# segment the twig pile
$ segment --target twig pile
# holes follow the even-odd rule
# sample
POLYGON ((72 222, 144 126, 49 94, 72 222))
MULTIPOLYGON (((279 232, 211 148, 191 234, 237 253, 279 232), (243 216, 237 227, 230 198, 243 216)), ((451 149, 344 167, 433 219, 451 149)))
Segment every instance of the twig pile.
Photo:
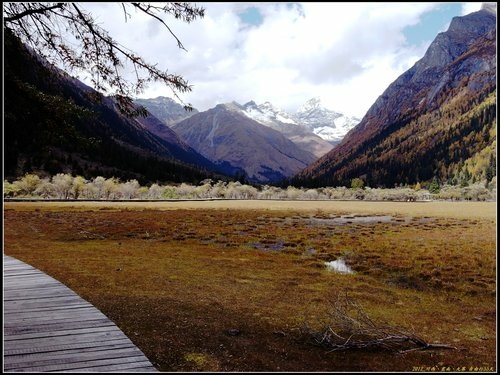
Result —
POLYGON ((346 292, 344 296, 340 294, 332 306, 332 310, 330 314, 330 323, 325 327, 319 331, 314 331, 306 322, 301 331, 307 336, 307 341, 314 345, 326 348, 330 351, 337 351, 355 349, 380 349, 395 352, 400 354, 418 350, 437 349, 456 349, 455 347, 444 344, 431 344, 414 334, 403 330, 397 327, 378 325, 372 320, 358 303, 348 297, 346 292))

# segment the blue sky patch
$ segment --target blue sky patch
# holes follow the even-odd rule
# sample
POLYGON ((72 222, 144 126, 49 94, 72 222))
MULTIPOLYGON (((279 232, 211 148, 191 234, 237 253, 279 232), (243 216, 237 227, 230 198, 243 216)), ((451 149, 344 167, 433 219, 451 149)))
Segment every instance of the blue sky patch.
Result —
POLYGON ((260 26, 263 22, 263 17, 258 8, 254 7, 250 7, 248 8, 247 8, 242 12, 238 14, 238 15, 243 22, 249 25, 256 26, 260 26))
POLYGON ((425 42, 434 40, 438 33, 444 31, 444 27, 450 22, 453 17, 461 15, 462 7, 460 3, 446 3, 448 4, 443 4, 437 8, 422 15, 419 23, 415 25, 409 26, 403 29, 403 32, 406 38, 408 44, 418 46, 425 42))

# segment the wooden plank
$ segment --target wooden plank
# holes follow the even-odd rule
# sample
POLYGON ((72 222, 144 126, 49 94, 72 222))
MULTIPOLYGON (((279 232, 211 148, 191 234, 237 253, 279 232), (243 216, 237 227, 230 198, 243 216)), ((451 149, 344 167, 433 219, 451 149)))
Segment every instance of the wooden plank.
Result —
POLYGON ((25 311, 21 312, 18 314, 12 311, 4 313, 4 318, 8 319, 9 322, 24 321, 28 319, 37 321, 42 322, 42 321, 59 320, 64 320, 67 318, 74 318, 75 315, 95 318, 98 317, 94 312, 92 308, 86 307, 81 307, 74 309, 63 309, 53 310, 53 309, 37 311, 33 310, 25 311), (43 314, 43 317, 40 317, 40 314, 43 314))
POLYGON ((13 335, 5 338, 4 342, 11 340, 19 340, 39 338, 46 337, 53 337, 70 335, 79 334, 93 333, 112 332, 116 332, 116 327, 112 324, 100 327, 80 328, 67 329, 51 332, 42 332, 26 333, 22 333, 17 335, 13 335))
POLYGON ((26 304, 20 303, 13 306, 9 306, 8 308, 4 308, 4 313, 14 312, 23 311, 21 312, 34 311, 50 311, 63 310, 67 309, 69 310, 73 309, 88 308, 92 308, 92 305, 76 302, 68 304, 63 306, 57 305, 45 305, 37 307, 37 305, 32 305, 30 306, 26 304))
POLYGON ((61 371, 65 372, 74 371, 80 372, 84 371, 97 372, 112 372, 122 372, 130 370, 131 372, 135 372, 137 368, 148 368, 145 366, 152 366, 146 371, 153 372, 158 371, 147 361, 141 361, 131 357, 130 361, 123 357, 120 362, 113 360, 106 360, 89 362, 75 363, 71 364, 53 365, 39 366, 27 369, 16 369, 16 371, 45 372, 50 372, 61 371))
POLYGON ((103 336, 94 340, 88 338, 82 339, 75 337, 64 340, 64 339, 51 342, 48 340, 27 340, 33 344, 30 346, 28 342, 20 341, 14 341, 4 342, 4 351, 15 353, 24 353, 28 352, 32 353, 43 352, 49 352, 63 349, 75 344, 76 341, 80 346, 91 347, 101 347, 114 344, 119 340, 123 340, 123 342, 133 346, 133 344, 130 340, 126 341, 126 337, 120 336, 103 336))
MULTIPOLYGON (((40 280, 39 275, 35 270, 34 271, 26 272, 19 272, 12 274, 4 273, 4 276, 8 276, 7 282, 19 282, 19 281, 36 279, 40 280)), ((53 282, 53 279, 49 278, 51 279, 43 279, 44 282, 53 282)))
POLYGON ((10 308, 14 304, 35 304, 39 303, 41 305, 63 305, 67 303, 72 303, 76 302, 81 303, 82 299, 75 295, 70 295, 66 296, 47 297, 43 299, 32 299, 24 301, 22 298, 18 299, 10 299, 8 304, 3 304, 6 305, 10 308))
POLYGON ((57 301, 60 305, 70 302, 81 302, 81 298, 77 296, 73 295, 59 295, 57 296, 45 296, 37 300, 37 299, 33 297, 31 298, 27 298, 23 300, 22 297, 14 298, 9 298, 11 299, 4 298, 4 304, 7 300, 8 302, 27 303, 36 303, 38 300, 40 304, 47 304, 52 303, 57 301))
POLYGON ((13 355, 30 354, 64 351, 75 350, 86 350, 88 349, 95 350, 95 348, 104 347, 129 347, 133 344, 126 338, 122 338, 114 340, 110 340, 106 342, 102 342, 100 345, 96 345, 96 343, 80 343, 80 342, 71 344, 57 345, 41 348, 36 348, 32 347, 30 348, 7 350, 3 352, 5 356, 13 355))
MULTIPOLYGON (((3 274, 7 276, 9 276, 9 282, 14 282, 18 279, 26 279, 33 278, 37 276, 37 274, 36 270, 26 272, 14 270, 10 270, 6 271, 4 270, 3 274)), ((47 280, 47 282, 53 281, 51 280, 47 280)))
MULTIPOLYGON (((4 295, 15 296, 17 295, 29 297, 29 296, 38 294, 57 295, 63 294, 70 295, 72 294, 70 290, 64 289, 60 287, 38 288, 21 288, 5 289, 4 295)), ((6 286, 4 283, 4 288, 8 288, 8 283, 6 286)), ((33 281, 36 282, 36 280, 33 281)))
POLYGON ((59 287, 58 285, 54 283, 39 285, 35 288, 27 288, 19 287, 18 285, 9 283, 3 283, 3 285, 6 290, 7 294, 14 292, 24 292, 28 293, 31 291, 36 290, 40 290, 40 288, 44 288, 44 291, 52 290, 56 290, 60 288, 59 287))
MULTIPOLYGON (((124 351, 126 350, 131 353, 136 353, 133 355, 142 354, 139 350, 132 345, 126 342, 115 342, 115 343, 97 346, 85 345, 87 346, 82 345, 71 348, 60 348, 56 349, 52 348, 50 350, 34 352, 28 352, 11 354, 14 358, 10 360, 13 363, 19 363, 28 361, 45 360, 49 360, 52 358, 74 357, 79 355, 79 353, 94 353, 99 352, 101 353, 112 350, 117 351, 124 351)), ((117 353, 113 353, 114 356, 117 353)), ((7 357, 10 354, 6 354, 7 357)))
MULTIPOLYGON (((109 357, 110 353, 104 353, 102 357, 90 355, 85 357, 86 353, 82 353, 80 358, 64 358, 59 360, 55 359, 52 359, 48 361, 35 361, 20 363, 4 363, 4 370, 12 370, 25 368, 36 369, 43 366, 51 368, 58 367, 61 369, 78 369, 96 366, 124 364, 132 362, 144 361, 144 357, 141 355, 131 356, 126 354, 122 357, 109 357)), ((53 371, 51 370, 43 370, 46 371, 53 371)))
MULTIPOLYGON (((36 316, 31 319, 25 318, 18 319, 12 318, 7 319, 9 320, 4 320, 4 327, 12 327, 18 325, 22 325, 28 327, 34 325, 38 326, 39 325, 59 323, 75 321, 75 317, 48 318, 48 319, 43 318, 35 318, 36 316)), ((100 316, 88 315, 78 315, 78 321, 94 320, 100 316)))
POLYGON ((17 262, 17 259, 7 259, 7 256, 5 256, 4 259, 4 263, 6 266, 6 268, 19 268, 28 269, 32 269, 35 268, 25 263, 24 265, 17 262))
POLYGON ((36 285, 36 283, 40 282, 40 284, 46 284, 47 287, 54 286, 58 286, 60 287, 58 283, 54 281, 50 280, 45 280, 41 281, 38 276, 29 276, 25 275, 21 277, 22 276, 12 276, 4 274, 4 287, 8 286, 9 288, 20 289, 36 289, 40 290, 43 285, 36 285))
MULTIPOLYGON (((81 320, 75 320, 69 317, 65 319, 60 319, 52 321, 46 321, 40 322, 27 320, 20 320, 11 322, 7 325, 4 324, 4 331, 15 330, 21 329, 25 331, 27 330, 44 332, 45 331, 57 331, 63 329, 70 329, 76 326, 70 323, 77 323, 76 328, 87 326, 88 323, 92 327, 108 325, 106 321, 101 320, 99 321, 91 317, 81 320), (55 329, 51 329, 52 326, 55 329)), ((111 322, 113 325, 115 324, 111 322)))
POLYGON ((19 278, 16 279, 9 275, 4 274, 4 286, 9 286, 9 288, 23 289, 33 288, 38 289, 41 287, 59 286, 58 282, 54 280, 49 280, 41 281, 37 278, 33 278, 39 283, 35 285, 28 284, 26 278, 21 279, 19 278))
POLYGON ((78 316, 90 317, 94 318, 98 316, 95 311, 92 307, 82 307, 75 309, 62 309, 54 310, 52 309, 48 310, 36 311, 32 310, 28 311, 23 311, 18 313, 12 312, 4 313, 4 317, 10 322, 30 320, 43 321, 48 321, 64 319, 69 318, 74 318, 75 314, 78 314, 78 316), (43 316, 40 315, 43 313, 43 316))
POLYGON ((45 296, 72 295, 70 290, 63 289, 59 287, 60 288, 52 288, 46 289, 42 288, 37 290, 37 289, 10 290, 6 289, 4 293, 4 296, 9 298, 14 297, 23 297, 28 299, 32 297, 41 296, 45 296))
MULTIPOLYGON (((17 283, 13 285, 4 282, 4 294, 14 295, 12 296, 18 295, 22 296, 24 295, 29 296, 29 294, 33 294, 35 292, 43 293, 45 291, 54 291, 54 290, 58 291, 57 295, 58 294, 74 295, 75 293, 65 289, 61 288, 61 285, 48 285, 46 288, 42 286, 35 288, 29 288, 23 287, 21 283, 17 283)), ((32 284, 37 282, 35 278, 33 281, 27 281, 32 284)), ((26 283, 24 280, 22 283, 26 283)))
POLYGON ((121 331, 114 330, 112 331, 89 333, 84 333, 76 335, 68 335, 35 337, 27 339, 5 340, 4 343, 4 350, 22 349, 35 346, 38 347, 45 347, 53 345, 71 344, 78 340, 78 342, 103 342, 120 338, 124 336, 121 331))
MULTIPOLYGON (((20 269, 16 269, 4 270, 4 274, 11 276, 13 278, 28 278, 33 277, 37 275, 39 275, 39 270, 33 268, 33 269, 26 270, 20 269)), ((55 280, 47 275, 48 277, 43 279, 46 281, 51 281, 55 280)))
POLYGON ((102 313, 67 287, 42 272, 11 257, 4 255, 4 371, 34 372, 41 371, 157 371, 144 355, 121 330, 102 313))
POLYGON ((15 311, 23 311, 21 312, 32 310, 46 311, 47 310, 55 310, 74 309, 92 307, 91 305, 79 302, 80 301, 74 301, 61 306, 61 303, 55 304, 25 303, 21 301, 12 301, 8 308, 4 308, 4 312, 15 311))
POLYGON ((8 305, 3 307, 6 308, 28 307, 32 305, 51 306, 63 306, 69 304, 88 304, 88 302, 83 300, 78 296, 72 295, 67 295, 67 296, 45 297, 47 298, 36 300, 30 300, 32 301, 19 299, 11 299, 8 305))
POLYGON ((4 295, 4 301, 25 301, 33 302, 29 300, 40 300, 46 298, 60 298, 64 297, 72 299, 77 302, 79 296, 75 296, 61 293, 57 291, 51 294, 49 293, 44 293, 42 292, 37 295, 35 294, 29 294, 23 295, 22 293, 14 294, 4 295))
POLYGON ((77 352, 51 352, 41 353, 44 355, 32 355, 34 354, 11 356, 14 357, 9 360, 9 366, 12 368, 34 367, 42 365, 53 364, 65 364, 92 361, 96 360, 126 358, 136 357, 139 360, 143 359, 142 354, 136 347, 114 348, 108 349, 101 347, 88 351, 81 350, 77 352))
POLYGON ((115 325, 106 318, 92 320, 73 322, 66 322, 50 324, 25 326, 21 327, 17 326, 4 327, 4 333, 7 338, 7 335, 14 335, 26 333, 41 332, 56 332, 60 330, 78 328, 82 329, 87 328, 103 327, 108 325, 113 326, 115 325))

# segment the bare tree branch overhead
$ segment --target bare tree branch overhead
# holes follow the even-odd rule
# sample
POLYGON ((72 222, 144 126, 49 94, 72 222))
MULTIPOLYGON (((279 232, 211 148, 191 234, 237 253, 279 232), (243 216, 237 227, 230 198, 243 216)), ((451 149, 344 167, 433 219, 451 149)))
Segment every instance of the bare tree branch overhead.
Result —
MULTIPOLYGON (((4 28, 11 31, 25 43, 30 46, 51 63, 55 64, 59 63, 70 71, 77 69, 89 74, 93 86, 96 90, 109 95, 114 95, 121 110, 126 113, 132 113, 133 97, 143 92, 147 85, 152 82, 161 82, 170 88, 174 96, 182 102, 187 110, 192 110, 191 104, 185 104, 178 94, 191 91, 192 87, 182 76, 163 70, 132 51, 111 36, 105 29, 98 25, 94 16, 88 12, 78 3, 18 3, 10 2, 3 5, 4 28), (123 69, 127 64, 131 65, 135 74, 133 79, 124 78, 123 69)), ((180 40, 168 25, 168 15, 188 23, 204 16, 204 9, 192 3, 125 3, 120 3, 126 21, 132 17, 128 9, 136 9, 161 23, 176 41, 179 48, 186 50, 180 40)))

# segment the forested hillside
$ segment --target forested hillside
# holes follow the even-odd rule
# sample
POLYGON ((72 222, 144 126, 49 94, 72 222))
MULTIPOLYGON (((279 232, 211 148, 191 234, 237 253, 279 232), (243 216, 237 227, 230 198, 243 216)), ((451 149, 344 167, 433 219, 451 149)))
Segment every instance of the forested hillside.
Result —
POLYGON ((422 59, 390 85, 369 110, 361 122, 348 133, 340 145, 296 176, 292 181, 295 185, 308 186, 350 186, 351 180, 359 178, 368 186, 392 187, 397 184, 413 184, 435 180, 441 183, 468 184, 483 180, 489 184, 496 172, 496 14, 484 9, 466 16, 454 18, 448 31, 438 35, 422 59))
POLYGON ((7 31, 4 42, 5 59, 4 64, 4 158, 5 178, 13 178, 31 172, 52 175, 62 172, 91 177, 100 175, 127 179, 134 178, 142 182, 167 181, 198 182, 206 178, 220 176, 214 172, 216 167, 181 141, 168 142, 146 130, 142 124, 118 111, 112 98, 101 97, 97 92, 37 57, 34 52, 30 52, 7 31))

